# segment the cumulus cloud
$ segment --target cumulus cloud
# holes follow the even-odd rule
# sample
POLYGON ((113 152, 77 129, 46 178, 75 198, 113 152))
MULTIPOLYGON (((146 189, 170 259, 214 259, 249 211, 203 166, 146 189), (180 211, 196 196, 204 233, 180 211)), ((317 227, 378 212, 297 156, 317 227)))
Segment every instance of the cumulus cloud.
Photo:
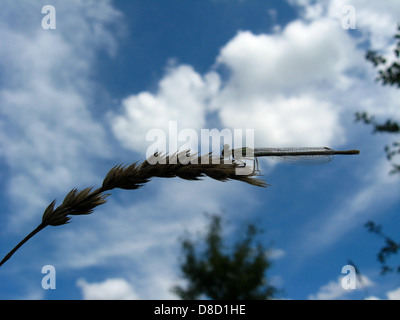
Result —
POLYGON ((373 283, 370 279, 365 276, 361 276, 357 277, 356 281, 356 285, 355 289, 345 289, 342 284, 343 280, 343 277, 339 276, 336 281, 330 281, 325 285, 322 286, 316 294, 309 295, 308 299, 313 300, 329 300, 342 299, 347 295, 354 292, 356 290, 362 290, 373 285, 373 283))
POLYGON ((181 128, 189 127, 198 130, 207 126, 206 119, 208 112, 215 112, 223 128, 238 129, 254 129, 256 143, 263 146, 328 145, 342 145, 345 141, 345 131, 340 119, 344 101, 338 97, 347 95, 356 81, 357 75, 348 71, 365 67, 364 63, 359 63, 362 57, 350 35, 328 18, 309 22, 297 20, 287 25, 284 29, 273 34, 255 34, 250 31, 241 31, 221 48, 213 70, 203 75, 198 74, 192 67, 186 65, 172 66, 159 82, 159 90, 155 93, 143 92, 129 96, 122 103, 122 113, 111 116, 113 131, 123 146, 136 150, 144 150, 145 133, 156 126, 167 132, 168 121, 177 120, 181 128), (228 77, 222 81, 218 70, 222 67, 228 70, 228 77))
MULTIPOLYGON (((387 300, 400 300, 400 288, 398 288, 387 292, 386 294, 387 300)), ((365 299, 368 300, 382 300, 379 297, 375 296, 369 296, 365 299)))
MULTIPOLYGON (((145 153, 146 149, 154 142, 151 137, 147 139, 147 134, 150 130, 155 129, 162 130, 168 137, 170 121, 177 121, 178 126, 177 131, 188 128, 197 131, 205 127, 206 115, 206 101, 219 89, 219 75, 212 71, 204 76, 199 75, 190 65, 180 65, 178 66, 170 66, 165 75, 160 81, 158 90, 155 94, 148 92, 143 92, 129 96, 122 101, 122 114, 115 114, 111 115, 111 123, 113 131, 117 138, 121 141, 122 145, 130 149, 140 152, 145 153)), ((168 151, 163 146, 168 145, 169 141, 160 141, 159 147, 159 151, 168 151)), ((171 150, 172 153, 178 150, 171 150)))
POLYGON ((311 23, 295 20, 287 25, 282 31, 274 34, 262 34, 256 35, 248 31, 240 32, 222 48, 217 60, 220 63, 227 65, 232 72, 232 83, 238 85, 238 89, 246 90, 250 94, 259 93, 267 96, 285 93, 295 93, 304 92, 309 85, 317 85, 326 83, 340 88, 340 84, 345 81, 343 72, 351 65, 354 56, 354 43, 349 36, 329 20, 318 20, 311 23))
POLYGON ((345 131, 339 117, 343 111, 342 100, 337 98, 342 94, 346 95, 355 81, 353 76, 348 73, 349 69, 359 67, 360 55, 353 40, 340 28, 328 19, 308 23, 297 20, 289 24, 280 32, 268 35, 262 34, 256 35, 248 31, 240 32, 221 49, 217 62, 225 66, 231 71, 230 77, 213 101, 214 106, 218 109, 223 125, 242 128, 248 126, 255 129, 257 144, 269 146, 308 145, 340 145, 345 142, 345 131))
POLYGON ((387 292, 387 296, 389 300, 400 300, 400 288, 397 288, 397 289, 387 292))
POLYGON ((82 290, 83 299, 88 300, 135 300, 139 298, 131 284, 126 280, 122 278, 110 278, 112 279, 107 279, 102 282, 98 282, 90 283, 83 279, 79 279, 77 282, 77 286, 82 290))
POLYGON ((351 291, 347 291, 342 287, 341 282, 341 278, 340 278, 336 281, 331 281, 325 285, 321 287, 319 291, 315 294, 310 295, 308 298, 311 300, 331 300, 336 299, 343 296, 350 292, 351 291))

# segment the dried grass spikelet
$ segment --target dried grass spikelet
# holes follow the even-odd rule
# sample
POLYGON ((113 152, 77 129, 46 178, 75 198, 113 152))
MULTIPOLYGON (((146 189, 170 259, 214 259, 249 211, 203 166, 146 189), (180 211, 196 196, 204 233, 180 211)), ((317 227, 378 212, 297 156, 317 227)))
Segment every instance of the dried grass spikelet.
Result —
POLYGON ((54 210, 55 200, 47 207, 43 215, 42 219, 42 223, 48 225, 55 226, 64 224, 68 223, 70 219, 69 215, 85 215, 93 213, 94 208, 105 203, 106 203, 106 198, 109 194, 102 194, 100 189, 96 190, 92 192, 92 186, 79 191, 75 188, 70 191, 65 198, 62 204, 54 210))
POLYGON ((127 190, 137 189, 154 177, 170 178, 177 177, 187 180, 200 180, 200 178, 207 176, 213 179, 221 181, 236 180, 242 181, 255 186, 265 187, 267 184, 262 180, 253 177, 257 174, 253 173, 246 175, 237 175, 236 170, 240 165, 235 162, 226 164, 220 163, 220 159, 214 157, 210 154, 204 156, 189 155, 187 151, 183 151, 179 154, 174 154, 171 156, 156 154, 141 164, 135 163, 125 167, 121 165, 117 165, 110 170, 103 181, 102 190, 110 190, 114 188, 129 189, 127 190), (179 158, 184 153, 188 163, 184 164, 178 161, 171 161, 171 159, 179 158), (157 156, 157 162, 153 160, 157 156))
POLYGON ((235 170, 242 165, 235 162, 231 163, 220 163, 220 158, 213 157, 211 153, 204 156, 190 155, 188 151, 183 152, 171 155, 171 156, 155 154, 141 164, 135 163, 128 166, 117 165, 112 168, 103 180, 102 187, 92 191, 92 187, 86 188, 80 191, 74 188, 67 195, 60 206, 54 209, 56 201, 52 201, 45 210, 42 217, 42 222, 7 254, 0 263, 0 266, 6 262, 22 245, 41 230, 50 225, 55 226, 67 224, 70 220, 72 215, 86 215, 92 213, 94 208, 105 203, 108 195, 103 192, 117 188, 131 190, 140 188, 142 185, 148 182, 154 177, 170 178, 177 177, 187 180, 200 180, 200 178, 208 176, 213 179, 221 181, 235 180, 242 181, 255 186, 264 187, 268 185, 262 180, 254 178, 255 174, 254 171, 246 175, 237 175, 235 170), (185 155, 185 163, 181 163, 176 159, 181 159, 185 155), (156 157, 158 161, 154 161, 156 157))

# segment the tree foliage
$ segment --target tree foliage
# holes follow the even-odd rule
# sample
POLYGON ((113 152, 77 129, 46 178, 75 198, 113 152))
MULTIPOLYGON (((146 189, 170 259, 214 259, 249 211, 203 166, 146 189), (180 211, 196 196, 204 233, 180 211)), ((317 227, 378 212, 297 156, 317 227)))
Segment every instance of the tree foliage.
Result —
MULTIPOLYGON (((394 50, 394 60, 389 64, 387 63, 388 59, 374 50, 367 51, 365 58, 378 68, 378 74, 376 81, 381 82, 382 85, 397 86, 395 87, 400 88, 400 23, 398 26, 397 33, 393 36, 396 41, 396 46, 394 50)), ((383 121, 377 121, 374 116, 369 115, 367 112, 357 112, 355 115, 356 121, 360 121, 368 125, 372 125, 373 129, 372 133, 379 133, 400 134, 400 125, 398 121, 392 119, 388 119, 383 121)), ((400 154, 400 142, 396 141, 389 145, 385 146, 384 150, 388 160, 392 162, 392 168, 391 173, 400 173, 400 164, 393 162, 395 156, 400 154)))
MULTIPOLYGON (((395 86, 400 89, 400 23, 397 28, 397 33, 393 36, 396 41, 396 46, 394 50, 394 58, 392 63, 388 65, 387 63, 388 59, 385 57, 379 54, 374 50, 370 50, 365 54, 366 59, 372 63, 375 67, 380 68, 376 80, 383 85, 395 86)), ((381 266, 381 274, 384 274, 395 271, 400 274, 400 266, 388 266, 388 259, 400 251, 400 242, 397 242, 382 232, 382 226, 372 221, 368 221, 365 225, 369 232, 373 233, 384 239, 384 245, 377 254, 377 259, 381 266)), ((392 119, 388 119, 382 122, 377 121, 374 116, 372 116, 365 112, 356 112, 356 121, 361 121, 368 125, 372 125, 373 129, 372 133, 377 133, 400 134, 400 125, 398 121, 392 119)), ((384 150, 389 161, 393 161, 394 157, 400 154, 400 142, 396 141, 389 145, 385 146, 384 150)), ((392 169, 389 173, 400 173, 400 164, 392 162, 392 169)))
POLYGON ((206 297, 207 298, 217 300, 252 300, 269 299, 273 297, 277 290, 267 282, 265 275, 266 270, 271 266, 265 251, 261 244, 254 245, 254 238, 260 231, 257 227, 252 224, 247 225, 245 236, 241 241, 236 242, 231 253, 227 252, 222 235, 221 217, 216 215, 212 215, 208 231, 204 237, 204 244, 191 241, 187 235, 182 242, 182 248, 184 255, 184 260, 180 267, 183 274, 183 278, 187 280, 187 287, 176 286, 172 289, 181 299, 188 300, 193 300, 206 297), (200 253, 197 247, 201 247, 203 244, 204 248, 200 253))
POLYGON ((385 244, 380 250, 377 255, 377 259, 381 264, 381 274, 386 274, 386 273, 395 271, 400 274, 400 266, 394 267, 388 265, 388 259, 393 255, 397 254, 400 250, 400 242, 397 242, 382 232, 382 226, 377 224, 372 221, 368 221, 365 225, 369 232, 373 233, 384 239, 385 244))

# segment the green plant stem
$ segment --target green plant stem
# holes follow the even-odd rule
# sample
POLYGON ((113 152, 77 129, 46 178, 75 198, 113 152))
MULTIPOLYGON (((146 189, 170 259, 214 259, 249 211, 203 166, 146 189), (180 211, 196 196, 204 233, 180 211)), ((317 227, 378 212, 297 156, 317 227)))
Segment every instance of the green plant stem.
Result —
POLYGON ((2 266, 18 249, 26 242, 32 237, 35 235, 47 226, 47 224, 42 223, 36 228, 21 241, 6 255, 0 263, 0 266, 2 266))

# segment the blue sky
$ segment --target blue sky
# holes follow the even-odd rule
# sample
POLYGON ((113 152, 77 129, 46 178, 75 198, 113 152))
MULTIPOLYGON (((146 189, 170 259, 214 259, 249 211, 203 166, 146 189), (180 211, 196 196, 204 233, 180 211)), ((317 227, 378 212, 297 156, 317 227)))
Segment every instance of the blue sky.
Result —
POLYGON ((25 244, 0 270, 0 299, 176 299, 170 287, 182 282, 179 270, 180 238, 186 230, 193 233, 204 232, 208 221, 204 213, 224 213, 226 224, 225 235, 229 242, 235 242, 244 222, 258 223, 265 231, 258 239, 271 251, 272 266, 266 275, 282 292, 279 299, 400 299, 400 285, 397 275, 380 276, 376 254, 383 244, 376 236, 369 234, 363 225, 369 220, 382 224, 385 232, 395 238, 399 230, 399 178, 388 174, 390 168, 382 149, 393 137, 370 134, 370 128, 353 121, 355 111, 367 111, 384 118, 399 118, 399 90, 383 87, 375 82, 376 70, 363 58, 367 48, 375 48, 386 54, 392 54, 400 3, 392 1, 331 1, 318 2, 303 0, 273 1, 225 0, 183 1, 104 1, 3 1, 0 16, 0 149, 1 205, 0 255, 4 256, 17 243, 40 223, 43 211, 54 198, 59 204, 71 189, 99 186, 108 170, 116 164, 144 160, 151 141, 146 140, 146 134, 154 128, 168 133, 170 122, 176 123, 178 132, 187 129, 199 134, 202 129, 254 130, 255 147, 327 146, 339 149, 361 149, 360 156, 338 157, 329 164, 318 166, 293 166, 260 161, 262 176, 270 185, 266 190, 235 181, 224 183, 208 179, 193 182, 176 179, 155 179, 135 191, 114 190, 107 203, 88 216, 75 216, 67 226, 48 227, 25 244), (342 268, 350 258, 364 275, 365 289, 345 290, 341 287, 342 268), (56 289, 44 290, 41 285, 44 265, 53 265, 56 271, 56 289), (56 9, 56 29, 43 29, 41 8, 50 4, 56 9), (355 9, 356 29, 345 29, 342 25, 345 4, 355 9))

